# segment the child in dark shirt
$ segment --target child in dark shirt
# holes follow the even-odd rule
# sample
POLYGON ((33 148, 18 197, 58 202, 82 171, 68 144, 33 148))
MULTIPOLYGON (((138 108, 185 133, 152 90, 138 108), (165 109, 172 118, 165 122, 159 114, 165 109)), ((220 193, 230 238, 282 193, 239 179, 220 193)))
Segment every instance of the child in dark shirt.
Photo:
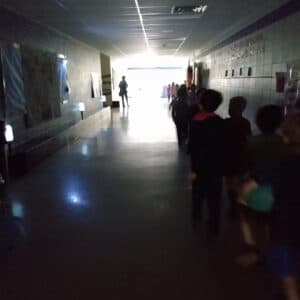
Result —
POLYGON ((197 113, 201 112, 201 98, 203 94, 206 90, 207 89, 202 88, 198 90, 197 90, 196 94, 196 98, 194 102, 191 102, 190 106, 189 104, 189 122, 191 123, 194 117, 197 113))
MULTIPOLYGON (((283 112, 281 107, 274 105, 268 105, 259 109, 256 116, 256 123, 262 134, 251 137, 248 143, 248 178, 243 184, 240 190, 240 194, 248 194, 248 190, 250 191, 257 186, 269 187, 274 167, 282 158, 284 153, 284 145, 282 137, 276 133, 280 127, 283 120, 283 112)), ((259 235, 264 245, 268 240, 269 221, 268 223, 269 214, 258 212, 246 206, 241 205, 239 209, 240 221, 240 225, 246 250, 245 254, 241 255, 238 259, 238 263, 244 266, 249 266, 257 263, 261 261, 263 248, 258 242, 259 235)))
POLYGON ((188 137, 188 120, 189 108, 187 102, 187 92, 186 88, 183 84, 179 89, 177 95, 177 99, 173 100, 170 106, 171 108, 172 117, 176 127, 177 133, 178 143, 179 147, 180 147, 186 144, 185 143, 188 137))
POLYGON ((229 108, 229 112, 230 118, 225 120, 227 149, 226 162, 227 188, 228 196, 230 203, 230 217, 236 217, 236 211, 237 195, 239 186, 241 182, 243 176, 247 171, 246 154, 247 146, 247 142, 251 135, 252 135, 250 122, 245 118, 243 117, 243 113, 246 107, 247 103, 246 99, 242 97, 235 97, 230 100, 229 108))
POLYGON ((283 120, 283 110, 280 106, 274 105, 266 105, 258 110, 256 118, 256 123, 261 132, 261 134, 252 137, 249 141, 249 169, 251 177, 256 180, 260 184, 268 184, 269 176, 273 167, 284 154, 284 145, 282 137, 277 132, 281 125, 283 120))
POLYGON ((190 177, 193 181, 192 194, 192 218, 194 226, 200 220, 203 203, 206 200, 208 209, 208 239, 214 238, 219 234, 220 216, 220 207, 222 187, 222 178, 224 170, 223 159, 220 150, 224 149, 225 139, 224 120, 219 116, 215 112, 222 102, 222 96, 219 92, 212 90, 206 90, 201 97, 201 111, 195 115, 191 124, 190 139, 191 171, 190 177))
POLYGON ((282 128, 282 132, 284 140, 288 146, 286 155, 273 171, 271 183, 275 202, 272 212, 271 221, 271 240, 272 248, 270 260, 271 265, 275 273, 281 280, 286 299, 291 300, 298 300, 300 299, 295 276, 296 255, 299 251, 300 237, 300 190, 299 186, 300 170, 300 113, 289 116, 283 124, 282 128))

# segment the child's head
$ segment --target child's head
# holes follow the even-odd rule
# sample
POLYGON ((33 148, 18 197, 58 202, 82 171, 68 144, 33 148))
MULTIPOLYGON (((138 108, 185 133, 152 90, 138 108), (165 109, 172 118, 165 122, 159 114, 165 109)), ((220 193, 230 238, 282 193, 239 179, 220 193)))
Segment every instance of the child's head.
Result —
POLYGON ((199 88, 196 93, 197 97, 200 99, 206 90, 205 88, 199 88))
POLYGON ((274 105, 266 105, 258 110, 256 117, 256 123, 258 127, 263 134, 272 134, 276 132, 280 127, 283 120, 283 110, 280 106, 274 105))
POLYGON ((190 88, 190 90, 194 93, 195 93, 197 88, 195 84, 192 84, 190 88))
POLYGON ((292 145, 290 146, 295 146, 299 147, 300 145, 300 113, 296 113, 287 117, 287 119, 283 122, 282 129, 282 133, 284 137, 284 140, 288 143, 292 145))
POLYGON ((229 109, 228 114, 229 112, 230 117, 242 117, 242 115, 244 111, 245 110, 247 105, 247 101, 244 97, 238 96, 230 99, 229 109))
POLYGON ((181 85, 179 89, 178 88, 177 96, 180 98, 186 98, 187 94, 187 90, 185 85, 181 85))
POLYGON ((209 89, 205 91, 204 91, 202 95, 201 96, 201 106, 205 112, 213 112, 217 110, 217 109, 221 104, 223 100, 222 94, 220 92, 213 90, 209 89))

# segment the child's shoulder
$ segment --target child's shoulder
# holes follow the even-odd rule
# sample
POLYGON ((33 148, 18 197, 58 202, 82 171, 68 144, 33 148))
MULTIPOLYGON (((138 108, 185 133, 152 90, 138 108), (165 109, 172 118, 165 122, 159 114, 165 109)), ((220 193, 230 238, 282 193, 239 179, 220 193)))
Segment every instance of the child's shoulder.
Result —
POLYGON ((194 116, 193 121, 198 122, 209 122, 219 120, 217 121, 221 120, 222 122, 224 121, 219 115, 215 113, 203 112, 199 112, 194 116))
POLYGON ((299 170, 300 173, 300 153, 290 153, 289 149, 286 149, 286 153, 284 161, 284 164, 290 167, 290 166, 297 167, 299 170))
POLYGON ((248 119, 244 117, 242 117, 243 122, 250 125, 251 124, 249 120, 250 119, 248 119))
POLYGON ((274 156, 278 155, 282 156, 286 151, 286 147, 282 137, 281 136, 276 134, 271 135, 266 135, 262 134, 251 137, 249 141, 249 148, 256 152, 269 153, 270 156, 274 155, 274 156))
POLYGON ((283 137, 278 134, 264 135, 266 134, 259 134, 251 137, 250 141, 254 143, 268 143, 272 142, 277 143, 283 143, 283 137))

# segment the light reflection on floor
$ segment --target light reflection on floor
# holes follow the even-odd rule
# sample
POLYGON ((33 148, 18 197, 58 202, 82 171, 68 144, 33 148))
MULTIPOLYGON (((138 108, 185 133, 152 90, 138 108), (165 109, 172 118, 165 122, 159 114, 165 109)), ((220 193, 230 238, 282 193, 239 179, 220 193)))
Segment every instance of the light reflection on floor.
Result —
POLYGON ((22 242, 22 237, 26 238, 26 244, 7 256, 0 256, 0 298, 5 300, 50 299, 76 300, 101 298, 110 300, 123 299, 200 299, 213 300, 218 299, 247 300, 260 299, 269 300, 264 273, 244 271, 234 266, 234 259, 239 249, 239 235, 230 227, 223 229, 223 237, 213 249, 206 244, 203 234, 193 232, 190 223, 190 192, 186 187, 186 175, 189 165, 186 153, 178 151, 174 126, 168 112, 168 100, 143 97, 139 99, 130 99, 130 109, 113 110, 108 126, 101 128, 91 128, 91 132, 75 143, 54 154, 10 186, 8 194, 13 203, 13 214, 23 216, 26 232, 18 223, 13 229, 20 229, 15 239, 22 242), (90 134, 97 131, 96 135, 90 134))

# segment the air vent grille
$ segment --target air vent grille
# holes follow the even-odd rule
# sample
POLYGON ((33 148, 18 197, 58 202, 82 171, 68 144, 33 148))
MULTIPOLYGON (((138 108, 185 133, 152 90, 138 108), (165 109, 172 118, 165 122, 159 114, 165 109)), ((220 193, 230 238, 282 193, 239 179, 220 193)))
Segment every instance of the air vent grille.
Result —
POLYGON ((182 15, 186 14, 191 15, 203 14, 206 10, 207 9, 207 5, 183 5, 181 6, 173 6, 171 12, 174 15, 182 15))

